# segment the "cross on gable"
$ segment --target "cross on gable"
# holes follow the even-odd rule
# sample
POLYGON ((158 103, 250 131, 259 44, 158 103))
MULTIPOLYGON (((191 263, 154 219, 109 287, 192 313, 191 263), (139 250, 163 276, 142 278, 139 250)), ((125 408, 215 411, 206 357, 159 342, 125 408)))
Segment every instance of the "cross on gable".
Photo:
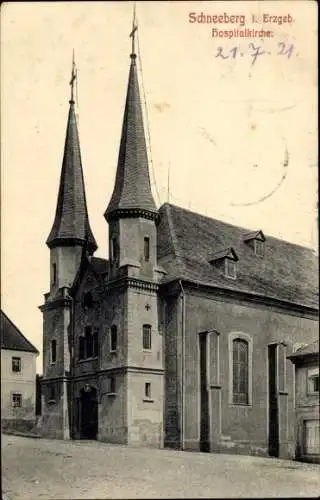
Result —
POLYGON ((145 308, 147 311, 151 309, 151 306, 147 303, 145 306, 145 308))

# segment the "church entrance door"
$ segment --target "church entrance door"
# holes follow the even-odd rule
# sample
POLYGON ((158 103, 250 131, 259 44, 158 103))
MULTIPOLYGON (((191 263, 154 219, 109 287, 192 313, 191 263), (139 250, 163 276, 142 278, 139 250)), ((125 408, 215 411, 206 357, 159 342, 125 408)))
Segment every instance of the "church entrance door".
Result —
POLYGON ((79 410, 79 423, 80 439, 97 439, 98 425, 98 413, 97 396, 97 392, 95 388, 87 385, 80 391, 79 410))

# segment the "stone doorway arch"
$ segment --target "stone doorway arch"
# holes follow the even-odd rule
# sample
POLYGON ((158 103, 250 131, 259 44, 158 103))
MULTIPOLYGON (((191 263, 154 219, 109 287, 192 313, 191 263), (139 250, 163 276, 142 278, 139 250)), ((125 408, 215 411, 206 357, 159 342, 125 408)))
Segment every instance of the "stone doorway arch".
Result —
POLYGON ((79 429, 80 439, 97 439, 98 427, 98 409, 97 392, 96 388, 87 384, 80 390, 79 405, 79 429))

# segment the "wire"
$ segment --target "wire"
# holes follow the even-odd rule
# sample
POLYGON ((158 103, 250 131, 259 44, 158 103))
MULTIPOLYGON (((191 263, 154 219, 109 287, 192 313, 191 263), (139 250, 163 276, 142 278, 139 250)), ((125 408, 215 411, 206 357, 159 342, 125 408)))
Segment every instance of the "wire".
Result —
POLYGON ((151 141, 150 132, 148 113, 144 84, 143 77, 142 64, 140 51, 139 34, 138 29, 137 31, 137 45, 138 51, 139 65, 141 76, 141 80, 143 95, 145 111, 147 132, 149 147, 149 154, 150 162, 152 169, 152 174, 153 176, 155 189, 159 205, 160 204, 161 205, 160 195, 159 194, 157 186, 154 165, 152 157, 151 141))
POLYGON ((79 110, 78 93, 78 69, 76 66, 76 77, 75 81, 76 85, 76 101, 77 111, 76 115, 78 126, 79 124, 79 110))

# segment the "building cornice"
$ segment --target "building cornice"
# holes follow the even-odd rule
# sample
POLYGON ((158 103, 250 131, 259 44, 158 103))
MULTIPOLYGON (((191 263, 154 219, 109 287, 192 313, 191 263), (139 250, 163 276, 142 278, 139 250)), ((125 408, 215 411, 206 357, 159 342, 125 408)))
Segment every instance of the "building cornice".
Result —
POLYGON ((71 376, 65 375, 61 376, 49 377, 46 378, 43 374, 41 377, 41 379, 39 379, 40 383, 44 385, 54 382, 63 381, 69 382, 72 380, 71 376))
POLYGON ((62 288, 58 290, 56 295, 51 300, 50 298, 50 294, 45 294, 45 298, 46 300, 44 304, 39 306, 40 311, 42 312, 62 307, 70 307, 72 303, 72 299, 69 294, 69 288, 67 287, 62 287, 62 288))
POLYGON ((128 277, 124 277, 105 283, 105 291, 111 291, 117 289, 124 290, 128 288, 133 288, 147 291, 156 293, 159 289, 159 284, 154 282, 144 280, 136 278, 128 277))
POLYGON ((47 242, 47 246, 51 249, 56 247, 69 246, 83 246, 86 244, 86 240, 81 238, 71 237, 55 237, 55 238, 47 242))
POLYGON ((106 211, 105 217, 108 222, 117 220, 125 218, 141 218, 148 219, 153 221, 157 221, 158 217, 158 212, 144 209, 136 207, 138 208, 126 208, 120 209, 122 208, 115 209, 110 212, 106 211))
MULTIPOLYGON (((313 319, 318 318, 319 310, 315 307, 270 297, 242 291, 223 288, 214 285, 201 283, 186 279, 181 278, 181 280, 184 284, 185 289, 202 296, 205 295, 209 297, 218 299, 227 298, 239 301, 246 304, 253 304, 277 309, 295 315, 310 317, 313 319)), ((179 279, 175 279, 170 282, 160 285, 160 291, 169 288, 178 294, 179 289, 178 284, 179 279)))
POLYGON ((313 353, 301 354, 295 353, 288 356, 287 355, 287 359, 290 359, 294 364, 299 365, 307 365, 310 363, 319 363, 319 356, 320 358, 319 352, 317 353, 313 353))
POLYGON ((164 369, 156 368, 151 368, 135 366, 125 365, 124 366, 112 367, 104 369, 97 370, 79 374, 72 377, 70 376, 58 376, 54 377, 42 378, 41 383, 49 383, 57 381, 78 381, 95 378, 108 374, 123 373, 140 373, 160 375, 164 375, 164 369))

